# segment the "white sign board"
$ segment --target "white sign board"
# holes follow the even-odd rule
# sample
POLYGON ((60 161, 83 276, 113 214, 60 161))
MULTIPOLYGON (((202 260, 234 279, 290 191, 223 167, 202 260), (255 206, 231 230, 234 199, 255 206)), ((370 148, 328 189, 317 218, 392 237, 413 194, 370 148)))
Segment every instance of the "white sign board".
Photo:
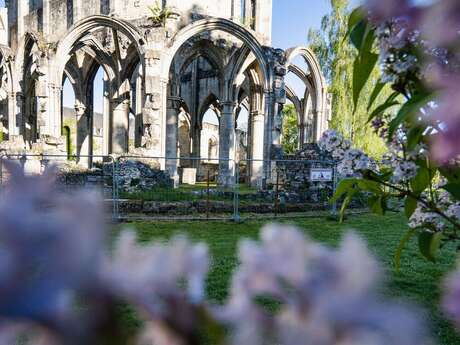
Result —
POLYGON ((182 178, 182 183, 184 184, 195 185, 196 183, 196 175, 197 169, 193 168, 185 168, 183 169, 182 178))
POLYGON ((331 168, 312 168, 310 171, 310 181, 315 182, 328 182, 333 181, 333 169, 331 168))

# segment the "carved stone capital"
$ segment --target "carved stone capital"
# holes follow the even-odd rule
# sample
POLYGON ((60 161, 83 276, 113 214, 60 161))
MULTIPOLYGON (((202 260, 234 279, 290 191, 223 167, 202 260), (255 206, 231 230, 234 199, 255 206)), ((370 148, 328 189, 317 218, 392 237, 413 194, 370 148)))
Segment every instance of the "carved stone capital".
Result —
POLYGON ((85 115, 86 110, 86 106, 82 104, 76 104, 74 110, 75 108, 76 115, 77 117, 81 117, 85 115))
POLYGON ((179 110, 182 103, 182 99, 179 97, 173 96, 169 96, 167 99, 167 107, 168 109, 172 109, 179 110))

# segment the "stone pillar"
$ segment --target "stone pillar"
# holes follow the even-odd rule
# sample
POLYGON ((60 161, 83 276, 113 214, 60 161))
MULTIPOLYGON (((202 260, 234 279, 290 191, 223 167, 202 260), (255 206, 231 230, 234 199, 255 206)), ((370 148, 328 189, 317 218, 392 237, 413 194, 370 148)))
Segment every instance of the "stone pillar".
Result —
POLYGON ((251 156, 252 159, 251 164, 251 185, 255 187, 262 187, 262 184, 264 176, 264 134, 265 117, 257 111, 255 111, 251 114, 252 124, 252 133, 251 140, 252 138, 251 149, 252 149, 251 156))
POLYGON ((18 94, 13 92, 8 94, 8 126, 9 136, 16 136, 21 134, 21 125, 22 121, 20 104, 22 103, 22 94, 18 94))
POLYGON ((299 148, 302 148, 304 143, 305 143, 305 125, 302 121, 299 126, 299 148))
POLYGON ((202 124, 201 124, 197 122, 199 120, 195 119, 193 120, 191 124, 190 132, 191 138, 191 157, 196 158, 191 162, 193 167, 198 168, 200 164, 201 154, 201 138, 202 124))
POLYGON ((62 87, 50 84, 49 85, 49 90, 48 107, 49 115, 48 113, 49 125, 49 134, 56 138, 62 137, 62 130, 61 107, 61 99, 62 87))
POLYGON ((125 99, 115 99, 112 104, 113 113, 112 124, 112 153, 119 154, 123 154, 128 152, 129 110, 130 104, 129 100, 125 99))
POLYGON ((27 1, 17 1, 17 34, 18 40, 22 39, 24 34, 25 34, 25 28, 24 17, 28 14, 29 10, 29 5, 27 1))
POLYGON ((142 106, 143 102, 142 95, 142 77, 138 74, 136 79, 135 94, 135 148, 140 147, 142 143, 143 125, 143 121, 142 106))
POLYGON ((312 121, 311 125, 312 129, 312 134, 311 141, 312 143, 316 143, 319 139, 321 136, 321 124, 320 122, 321 112, 317 110, 313 110, 312 115, 311 121, 312 121))
POLYGON ((218 182, 220 186, 227 187, 232 187, 235 183, 235 161, 234 163, 235 155, 235 102, 223 102, 222 107, 219 134, 219 160, 219 171, 218 182))
POLYGON ((168 171, 170 176, 174 181, 174 185, 177 186, 179 182, 177 152, 178 150, 178 118, 180 110, 180 98, 176 97, 168 97, 167 103, 166 136, 166 171, 168 171))
POLYGON ((112 140, 111 135, 111 114, 110 91, 110 84, 108 80, 107 81, 107 76, 104 76, 103 91, 103 155, 108 155, 111 153, 111 149, 112 145, 111 144, 112 140))
POLYGON ((90 140, 91 139, 90 132, 89 116, 88 118, 86 106, 78 102, 75 106, 77 131, 76 140, 77 160, 80 165, 87 167, 89 167, 90 161, 89 157, 91 145, 90 140))
POLYGON ((281 146, 281 138, 283 123, 283 105, 281 104, 276 104, 275 107, 274 117, 273 128, 272 140, 272 144, 276 146, 281 146))

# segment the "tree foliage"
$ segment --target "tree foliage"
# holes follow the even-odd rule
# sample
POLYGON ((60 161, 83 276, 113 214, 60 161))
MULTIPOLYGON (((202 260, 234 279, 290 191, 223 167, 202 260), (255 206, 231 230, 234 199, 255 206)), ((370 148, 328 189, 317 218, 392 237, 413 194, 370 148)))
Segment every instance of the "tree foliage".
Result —
POLYGON ((299 132, 297 114, 295 107, 291 104, 287 104, 283 109, 283 120, 282 143, 283 149, 286 154, 294 154, 298 150, 299 140, 299 132))
MULTIPOLYGON (((373 90, 378 81, 379 75, 378 68, 372 71, 370 80, 365 84, 355 108, 353 88, 353 78, 354 64, 357 54, 347 37, 349 10, 349 0, 331 0, 332 12, 322 18, 321 30, 309 30, 308 38, 310 46, 317 56, 329 86, 329 92, 333 94, 332 103, 332 118, 330 126, 337 130, 354 143, 355 146, 362 149, 373 157, 379 158, 386 150, 383 142, 378 136, 374 134, 371 126, 368 122, 368 111, 367 107, 373 90)), ((380 100, 387 96, 392 91, 386 87, 378 96, 380 100)))

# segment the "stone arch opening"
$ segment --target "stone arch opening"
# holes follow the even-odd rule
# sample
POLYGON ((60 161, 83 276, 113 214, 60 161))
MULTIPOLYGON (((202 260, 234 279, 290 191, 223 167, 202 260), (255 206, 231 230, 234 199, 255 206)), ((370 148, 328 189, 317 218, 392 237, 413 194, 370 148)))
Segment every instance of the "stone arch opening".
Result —
MULTIPOLYGON (((98 156, 104 155, 105 147, 108 145, 104 141, 108 139, 104 137, 104 84, 106 79, 104 70, 102 66, 99 66, 95 73, 91 83, 91 93, 92 91, 91 99, 92 99, 90 119, 90 126, 92 139, 91 144, 92 146, 91 151, 93 155, 98 156)), ((102 161, 102 157, 94 157, 95 161, 102 161)))
POLYGON ((302 133, 303 127, 299 123, 299 116, 296 107, 292 101, 288 100, 283 108, 283 129, 281 137, 281 142, 283 149, 284 153, 290 155, 295 154, 300 147, 302 138, 302 133))
MULTIPOLYGON (((219 130, 219 156, 220 160, 219 175, 219 182, 224 185, 233 184, 234 162, 236 158, 235 146, 237 138, 236 133, 236 122, 239 90, 244 79, 244 72, 251 66, 258 75, 258 88, 262 90, 270 90, 270 78, 264 50, 258 41, 249 30, 231 21, 224 19, 210 18, 205 20, 200 20, 184 28, 175 35, 173 44, 168 52, 165 66, 168 66, 168 70, 163 69, 163 75, 170 77, 177 64, 177 56, 180 52, 182 47, 197 38, 203 33, 207 33, 211 36, 221 32, 229 38, 218 41, 220 47, 225 47, 227 42, 236 42, 236 47, 235 45, 222 49, 224 59, 220 65, 224 66, 223 81, 220 85, 220 90, 211 91, 219 96, 220 125, 219 130)), ((194 122, 192 118, 192 131, 196 128, 200 129, 199 118, 194 122)), ((202 145, 195 142, 196 149, 191 151, 197 153, 202 145)), ((172 96, 184 98, 184 91, 180 93, 172 96)), ((196 95, 192 95, 192 99, 198 99, 196 95)), ((174 86, 174 82, 170 80, 170 85, 174 86)), ((169 87, 170 93, 174 87, 169 87)), ((264 115, 262 110, 259 115, 264 115)), ((255 91, 255 87, 249 91, 255 91)))
POLYGON ((12 57, 9 49, 0 46, 0 141, 7 140, 11 137, 9 136, 16 134, 15 132, 16 122, 13 115, 12 106, 14 104, 14 100, 11 96, 13 95, 13 83, 11 65, 11 61, 12 57))
MULTIPOLYGON (((120 32, 128 38, 133 43, 142 64, 144 67, 144 47, 145 43, 143 38, 135 26, 126 21, 119 19, 103 15, 95 15, 93 16, 89 16, 76 23, 69 32, 64 39, 61 40, 56 50, 56 72, 54 76, 57 80, 62 75, 66 64, 71 55, 71 53, 75 46, 81 40, 90 33, 102 28, 109 28, 113 33, 120 32)), ((105 43, 110 43, 106 41, 105 43)))
MULTIPOLYGON (((308 47, 296 47, 289 49, 286 53, 287 61, 286 66, 289 73, 294 75, 301 80, 305 88, 305 93, 296 100, 292 96, 291 99, 298 112, 298 100, 301 104, 301 110, 299 118, 300 134, 300 144, 317 142, 323 132, 328 126, 327 96, 326 83, 318 61, 314 53, 308 47)), ((296 86, 291 84, 288 90, 288 94, 295 90, 296 86)))
POLYGON ((41 94, 44 90, 37 86, 43 74, 40 67, 40 60, 44 57, 38 46, 38 37, 31 33, 26 33, 21 54, 21 60, 19 63, 21 70, 21 77, 20 84, 23 91, 23 96, 21 110, 22 114, 21 125, 21 132, 28 147, 31 147, 38 139, 40 135, 40 124, 43 124, 43 119, 39 119, 44 100, 41 94), (38 88, 39 94, 36 93, 38 88))
POLYGON ((76 143, 77 128, 76 113, 76 99, 75 94, 76 82, 71 76, 66 73, 63 83, 61 97, 61 112, 62 134, 65 138, 66 142, 66 150, 68 159, 71 159, 76 152, 76 143))
POLYGON ((202 127, 200 135, 201 137, 201 149, 200 151, 201 159, 205 160, 205 164, 211 164, 218 165, 218 150, 213 150, 213 154, 209 156, 209 141, 212 139, 215 144, 215 148, 218 148, 219 140, 219 117, 217 109, 211 104, 205 112, 204 112, 202 120, 202 127))
POLYGON ((58 79, 71 68, 76 71, 77 77, 82 86, 81 95, 81 116, 87 117, 83 120, 87 128, 86 133, 92 137, 88 148, 84 147, 83 153, 89 154, 106 155, 110 153, 126 153, 142 145, 143 128, 142 115, 144 92, 142 77, 145 71, 144 58, 144 40, 133 25, 121 20, 100 15, 88 17, 75 24, 63 40, 59 43, 55 56, 55 71, 51 77, 58 79), (97 88, 94 84, 95 75, 104 76, 98 79, 97 88), (98 110, 94 111, 94 101, 98 101, 98 110), (99 144, 95 142, 95 138, 101 139, 99 144))

